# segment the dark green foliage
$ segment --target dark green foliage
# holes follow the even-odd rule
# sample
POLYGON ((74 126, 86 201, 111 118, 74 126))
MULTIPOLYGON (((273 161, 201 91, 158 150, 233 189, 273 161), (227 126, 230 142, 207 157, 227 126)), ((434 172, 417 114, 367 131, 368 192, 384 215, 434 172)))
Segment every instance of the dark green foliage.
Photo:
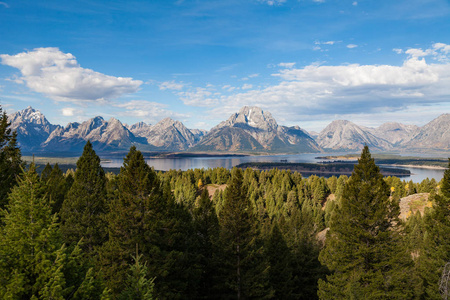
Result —
POLYGON ((56 215, 52 215, 50 202, 45 193, 45 185, 40 181, 33 164, 19 181, 18 186, 14 187, 9 197, 11 202, 3 213, 5 226, 1 228, 0 253, 0 299, 98 299, 99 293, 94 289, 83 292, 85 280, 94 280, 93 274, 86 274, 86 269, 83 265, 84 260, 79 247, 75 246, 72 251, 68 250, 63 243, 59 228, 59 224, 56 215), (75 297, 82 292, 84 297, 75 297))
POLYGON ((251 204, 246 196, 247 192, 242 184, 243 180, 242 170, 238 169, 233 169, 231 178, 225 194, 224 204, 219 216, 220 230, 220 246, 222 253, 221 270, 219 270, 224 285, 222 295, 228 297, 237 297, 237 299, 254 298, 263 298, 272 297, 272 291, 268 283, 268 265, 263 256, 263 249, 253 208, 251 204))
POLYGON ((154 299, 153 295, 154 283, 153 284, 154 279, 148 279, 148 273, 146 264, 141 262, 142 256, 137 254, 134 258, 133 256, 134 264, 130 265, 130 268, 128 276, 127 285, 126 289, 120 294, 119 299, 128 300, 150 300, 154 299))
POLYGON ((61 218, 62 224, 61 228, 65 241, 70 245, 76 244, 79 240, 83 239, 83 248, 89 253, 93 253, 94 249, 99 246, 105 241, 106 235, 106 225, 104 221, 104 216, 106 212, 106 181, 105 174, 100 165, 100 159, 92 148, 92 144, 88 141, 86 144, 82 155, 77 162, 77 169, 74 177, 74 181, 61 208, 61 218))
POLYGON ((424 216, 424 222, 425 230, 423 248, 418 259, 418 267, 423 280, 424 290, 424 297, 427 299, 440 299, 438 284, 445 264, 450 261, 450 158, 448 168, 445 172, 440 189, 441 193, 434 196, 434 205, 432 210, 424 216))
POLYGON ((398 223, 399 208, 398 204, 389 198, 390 190, 369 152, 367 145, 362 152, 361 157, 344 189, 341 202, 332 218, 324 249, 320 252, 320 259, 330 270, 332 274, 327 276, 327 281, 319 280, 319 298, 324 299, 377 299, 381 298, 392 299, 409 299, 413 297, 411 282, 407 281, 412 262, 401 242, 399 234, 399 228, 393 226, 398 223))
POLYGON ((41 174, 41 181, 45 184, 46 188, 46 192, 49 199, 51 203, 52 209, 52 213, 59 213, 65 198, 69 190, 69 187, 64 176, 57 163, 52 169, 50 165, 46 166, 44 170, 41 174))
POLYGON ((160 252, 155 242, 160 240, 159 234, 165 208, 162 192, 156 174, 146 163, 141 152, 132 147, 124 160, 124 164, 119 174, 114 180, 114 187, 110 187, 110 198, 109 212, 106 218, 109 235, 109 239, 103 246, 100 254, 103 272, 112 294, 116 295, 124 289, 127 278, 128 266, 132 264, 131 260, 137 245, 141 253, 145 253, 144 264, 148 257, 148 253, 152 251, 160 252))
POLYGON ((218 266, 217 259, 217 255, 218 251, 217 247, 219 232, 219 224, 213 202, 209 199, 209 195, 207 189, 204 189, 199 199, 196 208, 194 208, 193 213, 194 231, 197 238, 197 251, 199 268, 201 272, 198 286, 199 292, 199 298, 208 299, 212 299, 215 282, 216 270, 218 266))
POLYGON ((292 260, 291 253, 279 228, 277 223, 275 223, 272 228, 269 238, 266 242, 265 247, 265 251, 269 264, 269 280, 274 292, 274 298, 277 299, 297 299, 293 294, 293 290, 295 282, 294 280, 292 268, 292 260))
POLYGON ((17 143, 17 136, 16 132, 11 132, 10 125, 7 118, 6 112, 2 110, 0 105, 0 209, 4 208, 8 202, 7 195, 11 190, 11 189, 17 182, 17 178, 24 167, 21 157, 21 152, 17 143))

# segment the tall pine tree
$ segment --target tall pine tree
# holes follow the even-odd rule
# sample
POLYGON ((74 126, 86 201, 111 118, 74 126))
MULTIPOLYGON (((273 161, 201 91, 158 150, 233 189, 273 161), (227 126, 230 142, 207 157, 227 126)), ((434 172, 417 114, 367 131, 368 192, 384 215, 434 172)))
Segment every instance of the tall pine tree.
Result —
POLYGON ((399 208, 397 203, 391 200, 389 196, 390 191, 374 161, 371 157, 368 147, 365 146, 350 179, 345 186, 341 201, 332 218, 324 249, 320 252, 320 259, 332 272, 325 281, 319 280, 319 298, 327 299, 410 299, 414 296, 412 287, 407 279, 409 269, 412 262, 410 255, 400 243, 398 223, 399 208))
POLYGON ((83 238, 83 248, 88 253, 93 253, 94 249, 99 246, 105 241, 106 235, 106 224, 104 221, 104 216, 106 212, 106 181, 105 174, 100 164, 100 159, 92 148, 92 144, 88 141, 85 146, 82 155, 78 160, 73 183, 61 208, 61 218, 62 224, 61 228, 65 241, 70 245, 76 244, 83 238))
MULTIPOLYGON (((125 158, 119 174, 115 180, 116 189, 110 197, 109 212, 106 218, 107 222, 109 239, 103 246, 100 253, 102 267, 108 286, 114 295, 118 295, 125 287, 127 283, 128 272, 137 245, 142 255, 142 263, 148 262, 150 253, 155 253, 154 257, 158 256, 160 252, 158 245, 160 240, 161 224, 164 218, 165 205, 159 181, 155 172, 147 165, 141 152, 133 146, 125 158)), ((150 272, 154 270, 154 265, 149 265, 150 272)))
POLYGON ((269 285, 268 274, 269 266, 263 254, 263 246, 259 235, 259 231, 254 210, 247 196, 247 192, 243 184, 243 175, 241 169, 233 169, 231 178, 227 187, 223 207, 219 214, 220 234, 220 244, 222 259, 220 274, 224 287, 222 294, 224 298, 234 297, 238 299, 257 298, 262 299, 269 298, 273 295, 273 291, 269 285))

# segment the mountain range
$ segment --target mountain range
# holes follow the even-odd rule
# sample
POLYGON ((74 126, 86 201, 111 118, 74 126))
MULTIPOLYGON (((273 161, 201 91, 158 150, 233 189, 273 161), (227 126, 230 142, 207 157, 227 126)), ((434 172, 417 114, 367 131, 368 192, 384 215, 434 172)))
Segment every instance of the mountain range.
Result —
POLYGON ((63 126, 51 124, 42 113, 30 107, 8 116, 12 129, 17 131, 19 145, 24 153, 79 153, 88 139, 98 152, 127 151, 132 144, 142 151, 157 151, 222 152, 296 153, 309 153, 325 151, 358 151, 366 144, 374 151, 394 150, 399 151, 450 151, 450 114, 443 114, 422 127, 390 122, 375 128, 364 127, 345 120, 335 120, 319 133, 309 133, 297 126, 288 127, 279 125, 270 113, 258 107, 245 107, 208 131, 197 129, 189 129, 179 121, 166 118, 153 125, 142 122, 131 125, 124 124, 114 118, 106 120, 98 116, 81 123, 75 122, 63 126))

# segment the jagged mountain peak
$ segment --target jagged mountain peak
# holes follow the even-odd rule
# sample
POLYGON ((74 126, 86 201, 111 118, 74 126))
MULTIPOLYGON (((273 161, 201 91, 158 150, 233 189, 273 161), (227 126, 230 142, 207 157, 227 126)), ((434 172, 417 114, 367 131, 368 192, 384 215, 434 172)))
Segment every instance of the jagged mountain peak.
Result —
POLYGON ((264 112, 260 107, 254 106, 244 106, 236 113, 231 115, 227 120, 222 122, 211 130, 213 131, 225 127, 246 127, 246 126, 266 131, 276 131, 278 126, 277 122, 272 116, 270 112, 264 112))
POLYGON ((30 123, 41 124, 50 124, 45 117, 40 111, 35 109, 30 106, 29 105, 26 109, 19 111, 12 115, 11 116, 11 122, 14 123, 14 121, 20 119, 21 122, 25 121, 30 123))
POLYGON ((169 117, 166 117, 158 122, 155 126, 159 126, 165 128, 165 127, 174 126, 178 126, 183 124, 179 121, 174 120, 169 117))
POLYGON ((276 121, 269 112, 265 112, 260 108, 256 106, 244 106, 236 113, 231 115, 227 120, 222 122, 205 135, 200 143, 191 150, 196 151, 258 151, 281 152, 315 152, 319 151, 319 147, 311 137, 298 127, 292 127, 278 126, 276 121))
POLYGON ((369 129, 361 126, 359 126, 354 123, 347 120, 335 120, 322 130, 319 134, 316 140, 320 147, 327 149, 340 150, 360 150, 366 145, 377 150, 388 149, 392 146, 390 143, 383 139, 378 137, 371 133, 369 129))

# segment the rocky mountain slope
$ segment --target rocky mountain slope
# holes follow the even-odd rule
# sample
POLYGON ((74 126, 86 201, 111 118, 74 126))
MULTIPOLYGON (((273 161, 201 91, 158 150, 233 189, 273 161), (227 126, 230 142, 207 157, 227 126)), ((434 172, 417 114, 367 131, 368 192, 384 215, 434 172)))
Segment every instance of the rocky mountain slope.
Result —
POLYGON ((157 150, 181 151, 185 150, 194 145, 198 139, 199 132, 197 136, 190 130, 184 126, 181 122, 173 120, 169 118, 165 118, 153 126, 147 125, 143 122, 130 126, 130 131, 138 137, 146 138, 147 144, 154 146, 157 150))
POLYGON ((134 143, 142 142, 143 139, 138 139, 118 120, 112 117, 109 121, 105 121, 102 117, 98 116, 82 123, 69 123, 65 128, 59 128, 52 132, 46 141, 41 145, 43 149, 61 152, 67 152, 80 151, 88 139, 89 139, 96 148, 103 151, 129 148, 134 143))
POLYGON ((424 149, 443 150, 450 150, 450 114, 447 113, 440 116, 420 128, 412 139, 402 145, 403 148, 411 149, 416 150, 424 149))
POLYGON ((154 125, 141 122, 131 125, 125 125, 113 118, 107 121, 99 116, 81 123, 70 123, 65 127, 51 124, 42 113, 30 107, 8 116, 12 129, 17 131, 19 145, 24 153, 53 152, 80 152, 88 139, 99 151, 127 151, 131 145, 136 145, 139 149, 149 151, 208 151, 241 152, 296 153, 327 151, 359 151, 366 143, 372 150, 419 151, 450 151, 450 114, 443 114, 422 127, 397 123, 386 123, 376 128, 368 128, 343 120, 334 121, 318 134, 313 133, 314 139, 304 130, 297 126, 289 127, 279 125, 269 112, 264 111, 257 107, 246 106, 209 131, 186 128, 181 122, 166 118, 154 125))
POLYGON ((384 124, 370 131, 373 134, 378 137, 386 140, 391 143, 393 147, 404 144, 410 141, 418 133, 419 127, 415 125, 405 125, 400 123, 394 122, 389 122, 384 124))
POLYGON ((285 152, 297 153, 304 152, 318 152, 320 149, 316 142, 302 130, 298 126, 292 127, 279 126, 276 121, 269 112, 265 112, 258 107, 249 107, 245 106, 237 113, 230 116, 228 120, 222 122, 205 135, 199 143, 190 149, 192 151, 228 151, 285 152))
POLYGON ((343 120, 336 120, 331 123, 324 129, 320 132, 316 140, 320 147, 325 149, 345 151, 349 150, 353 151, 362 149, 367 144, 371 149, 381 150, 390 149, 393 145, 385 140, 372 134, 370 129, 359 126, 349 121, 343 120))
POLYGON ((62 128, 58 125, 52 125, 45 117, 42 113, 29 106, 25 109, 9 116, 8 119, 11 123, 11 129, 16 131, 18 135, 18 142, 21 147, 22 151, 29 151, 38 150, 40 146, 50 135, 53 131, 62 128))

